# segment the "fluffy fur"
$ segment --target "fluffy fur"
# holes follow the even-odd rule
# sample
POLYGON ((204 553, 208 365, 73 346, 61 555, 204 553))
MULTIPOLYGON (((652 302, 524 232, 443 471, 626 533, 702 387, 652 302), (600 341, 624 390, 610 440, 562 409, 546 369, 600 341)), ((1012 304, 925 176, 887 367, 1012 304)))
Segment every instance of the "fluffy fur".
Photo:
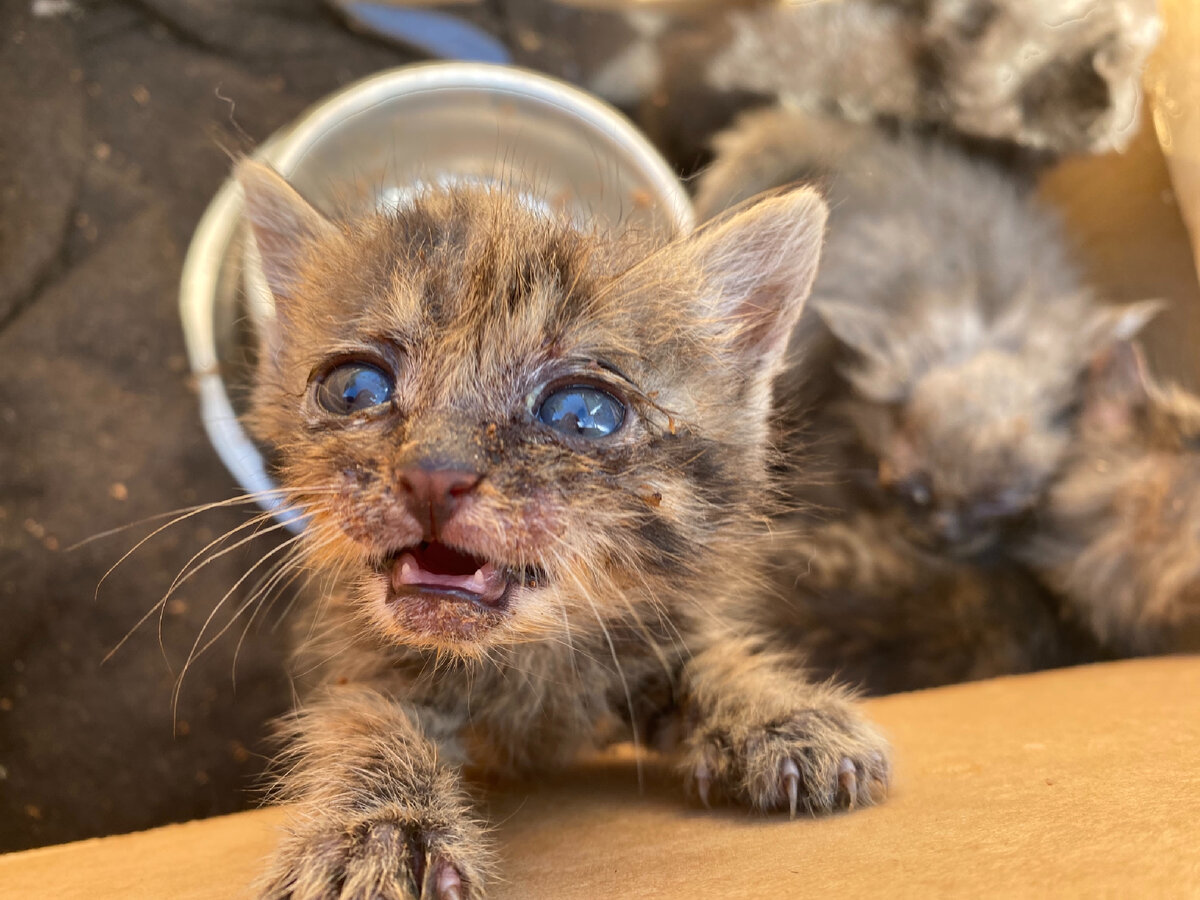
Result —
POLYGON ((1050 496, 1037 530, 1021 555, 1065 601, 1067 612, 1114 654, 1124 655, 1200 649, 1200 399, 1175 387, 1160 386, 1149 377, 1134 345, 1120 345, 1095 368, 1082 424, 1081 437, 1050 496))
POLYGON ((682 773, 702 800, 722 797, 763 811, 801 807, 819 811, 877 800, 888 779, 887 747, 839 686, 813 684, 768 644, 749 611, 764 593, 759 564, 770 492, 767 451, 771 386, 813 277, 826 209, 811 190, 789 191, 728 217, 673 245, 657 248, 645 236, 585 234, 498 191, 434 192, 402 210, 335 224, 314 211, 272 171, 244 162, 238 173, 277 312, 260 363, 251 424, 277 451, 281 482, 309 516, 306 555, 329 584, 311 608, 298 667, 320 686, 286 727, 289 748, 280 793, 298 805, 292 837, 281 848, 263 893, 266 897, 412 897, 479 897, 485 889, 491 857, 458 778, 462 764, 502 773, 536 772, 619 738, 677 749, 682 773), (391 595, 398 550, 433 538, 406 491, 413 471, 470 471, 473 480, 432 536, 495 565, 511 587, 500 604, 391 595), (534 417, 547 384, 595 385, 625 404, 625 424, 602 440, 565 437, 534 417), (346 358, 369 360, 396 380, 390 401, 354 416, 333 417, 314 402, 323 371, 346 358))
POLYGON ((893 121, 925 125, 972 139, 1003 142, 1048 155, 1107 151, 1124 147, 1138 128, 1143 64, 1157 41, 1160 25, 1153 0, 838 0, 834 2, 766 2, 664 31, 661 43, 660 82, 646 106, 648 123, 666 142, 696 145, 728 122, 729 112, 757 99, 860 122, 893 121))
POLYGON ((773 539, 772 567, 785 600, 762 608, 764 626, 781 652, 800 653, 811 671, 862 687, 867 694, 885 694, 1103 659, 1105 651, 1088 631, 1062 616, 1059 597, 1027 571, 1005 559, 963 561, 923 550, 906 539, 893 515, 862 511, 830 521, 797 520, 792 529, 780 528, 773 539))

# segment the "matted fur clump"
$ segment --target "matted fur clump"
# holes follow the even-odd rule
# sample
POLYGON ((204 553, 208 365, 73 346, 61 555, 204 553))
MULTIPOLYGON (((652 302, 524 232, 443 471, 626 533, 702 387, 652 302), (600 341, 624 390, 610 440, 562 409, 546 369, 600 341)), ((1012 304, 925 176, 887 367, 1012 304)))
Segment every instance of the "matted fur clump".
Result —
POLYGON ((970 138, 1009 143, 1047 155, 1105 152, 1125 147, 1140 124, 1141 72, 1162 27, 1152 0, 837 0, 830 2, 760 3, 662 33, 658 84, 647 107, 651 128, 670 142, 700 143, 704 128, 689 117, 719 129, 728 123, 728 111, 759 97, 787 106, 862 122, 885 120, 932 126, 970 138))
POLYGON ((278 795, 295 803, 292 827, 263 886, 273 898, 482 897, 494 861, 459 768, 535 774, 587 750, 627 738, 674 753, 685 785, 705 803, 720 799, 758 810, 823 811, 872 803, 886 792, 889 748, 839 685, 812 683, 789 655, 772 650, 752 610, 774 600, 762 573, 772 496, 768 447, 771 389, 814 276, 827 210, 814 191, 796 188, 733 213, 666 247, 638 234, 613 237, 530 208, 502 191, 434 191, 407 207, 343 222, 327 220, 270 169, 246 161, 237 171, 277 315, 264 334, 250 423, 278 454, 280 484, 311 522, 297 546, 320 586, 301 625, 297 669, 315 686, 282 731, 286 746, 278 795))
POLYGON ((969 136, 1006 141, 1055 153, 1099 152, 1123 148, 1138 128, 1142 69, 1161 29, 1153 0, 936 0, 926 3, 844 0, 833 3, 791 3, 731 14, 734 35, 727 49, 710 61, 708 78, 715 87, 777 94, 784 102, 817 111, 834 111, 863 120, 880 116, 945 125, 969 136))

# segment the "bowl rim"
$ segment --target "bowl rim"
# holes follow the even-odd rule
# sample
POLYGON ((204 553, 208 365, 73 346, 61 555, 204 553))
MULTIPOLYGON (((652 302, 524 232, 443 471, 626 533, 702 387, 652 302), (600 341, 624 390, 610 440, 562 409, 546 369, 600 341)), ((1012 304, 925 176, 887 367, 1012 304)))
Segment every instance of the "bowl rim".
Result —
POLYGON ((620 111, 586 91, 546 75, 521 67, 475 62, 424 62, 397 67, 366 77, 324 98, 301 114, 273 149, 269 160, 285 177, 291 174, 313 146, 347 119, 361 115, 402 93, 408 95, 452 89, 472 89, 506 93, 539 101, 586 122, 632 154, 639 170, 650 177, 658 196, 667 202, 669 215, 679 235, 689 233, 695 226, 693 206, 679 178, 639 129, 620 111))
MULTIPOLYGON (((458 88, 498 91, 537 100, 585 121, 627 151, 658 192, 678 236, 689 234, 695 225, 693 208, 682 183, 648 139, 618 110, 578 88, 551 77, 518 67, 472 62, 424 62, 392 68, 361 79, 321 99, 265 141, 251 156, 270 164, 286 176, 292 174, 307 152, 337 125, 399 95, 458 88)), ((217 350, 214 311, 219 275, 241 224, 242 193, 233 178, 226 179, 198 222, 183 263, 180 284, 179 309, 191 374, 199 399, 202 424, 218 456, 244 492, 255 496, 257 504, 293 531, 303 530, 304 516, 296 510, 284 508, 284 496, 267 471, 262 454, 246 432, 233 407, 222 374, 217 350)))

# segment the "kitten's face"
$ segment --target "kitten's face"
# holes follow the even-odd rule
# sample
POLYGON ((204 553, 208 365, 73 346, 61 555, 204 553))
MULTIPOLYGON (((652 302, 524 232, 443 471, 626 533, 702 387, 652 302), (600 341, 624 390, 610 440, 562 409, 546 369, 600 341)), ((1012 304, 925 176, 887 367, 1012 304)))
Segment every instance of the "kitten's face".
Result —
POLYGON ((759 508, 763 484, 767 384, 810 283, 824 214, 819 201, 806 192, 655 253, 632 243, 584 237, 566 225, 540 217, 497 193, 432 195, 410 210, 335 228, 310 209, 272 173, 242 166, 249 211, 279 312, 276 336, 260 367, 253 424, 280 452, 282 482, 310 514, 309 550, 319 566, 340 567, 357 585, 358 611, 371 632, 388 640, 472 657, 497 644, 546 636, 569 641, 571 631, 627 617, 658 627, 658 605, 688 591, 723 558, 722 535, 735 543, 759 508), (771 276, 760 264, 752 277, 730 262, 740 255, 780 254, 760 236, 783 242, 795 257, 771 276))
POLYGON ((834 333, 860 356, 846 371, 853 390, 845 409, 864 447, 877 460, 876 486, 906 511, 910 538, 929 548, 965 557, 986 552, 1033 511, 1061 466, 1075 429, 1088 367, 1098 355, 1142 326, 1159 309, 1155 302, 1103 309, 1071 296, 1041 299, 1041 304, 1019 304, 995 322, 984 322, 970 304, 932 302, 909 321, 892 321, 880 312, 824 303, 820 312, 834 333))
POLYGON ((984 552, 1004 535, 1005 530, 1030 513, 1059 465, 1069 443, 1074 406, 1072 384, 1046 379, 1025 358, 1001 352, 984 351, 959 364, 933 368, 915 383, 905 401, 889 407, 869 407, 858 416, 876 419, 861 436, 878 461, 878 483, 907 511, 913 537, 926 546, 966 555, 984 552))

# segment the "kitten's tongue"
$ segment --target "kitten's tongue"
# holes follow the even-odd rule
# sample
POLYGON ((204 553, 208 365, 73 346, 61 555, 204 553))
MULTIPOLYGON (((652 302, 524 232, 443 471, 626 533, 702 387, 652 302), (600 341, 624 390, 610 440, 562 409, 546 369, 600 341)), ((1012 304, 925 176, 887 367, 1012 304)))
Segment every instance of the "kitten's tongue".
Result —
POLYGON ((397 593, 409 593, 416 589, 426 588, 464 592, 476 596, 481 602, 494 603, 501 598, 507 585, 506 576, 491 563, 436 542, 430 542, 403 552, 394 563, 391 574, 392 586, 397 593))

